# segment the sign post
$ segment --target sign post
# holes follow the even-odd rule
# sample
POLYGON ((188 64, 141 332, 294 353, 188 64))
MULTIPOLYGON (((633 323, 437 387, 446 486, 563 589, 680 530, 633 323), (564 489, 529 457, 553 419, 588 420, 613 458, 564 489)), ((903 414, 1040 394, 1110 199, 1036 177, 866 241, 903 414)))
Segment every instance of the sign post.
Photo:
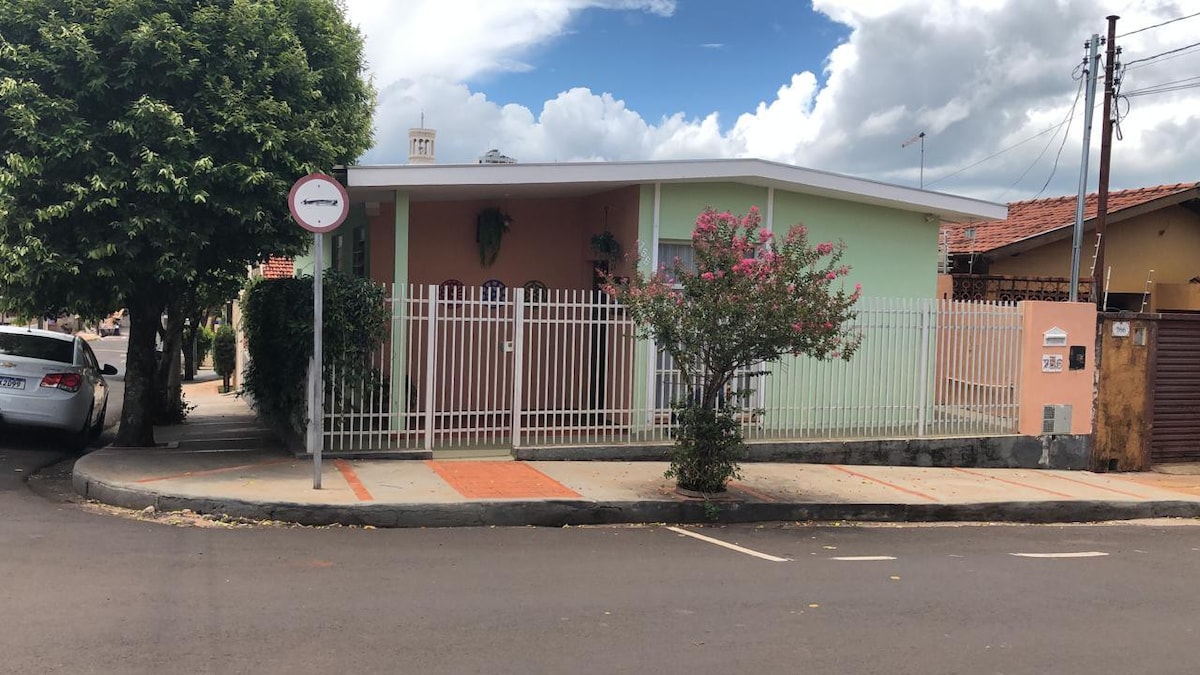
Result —
POLYGON ((313 489, 321 489, 321 456, 324 442, 323 329, 323 235, 334 230, 343 223, 349 213, 349 196, 344 187, 331 177, 321 173, 312 173, 298 180, 291 188, 288 199, 289 208, 293 217, 301 227, 314 233, 314 264, 313 315, 314 319, 313 354, 310 364, 309 391, 309 421, 307 439, 307 448, 312 455, 314 464, 313 489))

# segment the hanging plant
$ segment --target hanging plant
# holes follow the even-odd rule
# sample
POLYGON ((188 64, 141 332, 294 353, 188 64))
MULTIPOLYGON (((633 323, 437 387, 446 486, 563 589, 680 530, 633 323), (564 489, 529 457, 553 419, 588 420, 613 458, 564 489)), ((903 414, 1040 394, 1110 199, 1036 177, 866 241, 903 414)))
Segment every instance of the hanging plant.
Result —
POLYGON ((592 235, 590 242, 591 248, 598 260, 614 261, 620 258, 622 250, 620 243, 618 242, 612 232, 606 230, 600 233, 592 235))
POLYGON ((481 266, 488 267, 494 263, 499 253, 502 236, 509 231, 509 226, 512 221, 511 217, 498 208, 494 207, 489 207, 481 210, 477 216, 477 223, 476 240, 478 244, 481 266))

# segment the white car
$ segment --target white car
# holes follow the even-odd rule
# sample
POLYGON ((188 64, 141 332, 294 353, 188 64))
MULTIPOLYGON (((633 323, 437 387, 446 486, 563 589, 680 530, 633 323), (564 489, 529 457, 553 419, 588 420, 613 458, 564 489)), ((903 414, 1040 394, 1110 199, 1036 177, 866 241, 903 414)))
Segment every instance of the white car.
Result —
POLYGON ((11 425, 52 429, 65 433, 73 449, 82 450, 103 428, 109 392, 104 376, 116 374, 118 369, 110 365, 100 366, 91 348, 86 341, 75 336, 51 331, 11 326, 0 326, 0 426, 11 425))

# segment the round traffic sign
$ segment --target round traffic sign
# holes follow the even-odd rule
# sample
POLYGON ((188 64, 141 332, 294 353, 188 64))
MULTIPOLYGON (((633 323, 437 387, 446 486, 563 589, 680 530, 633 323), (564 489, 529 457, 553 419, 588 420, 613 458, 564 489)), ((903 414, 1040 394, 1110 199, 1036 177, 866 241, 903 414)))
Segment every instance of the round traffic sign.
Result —
POLYGON ((349 198, 346 189, 332 177, 318 173, 312 173, 298 180, 291 188, 288 199, 289 208, 293 217, 301 227, 315 233, 323 233, 332 231, 342 224, 349 212, 349 198))

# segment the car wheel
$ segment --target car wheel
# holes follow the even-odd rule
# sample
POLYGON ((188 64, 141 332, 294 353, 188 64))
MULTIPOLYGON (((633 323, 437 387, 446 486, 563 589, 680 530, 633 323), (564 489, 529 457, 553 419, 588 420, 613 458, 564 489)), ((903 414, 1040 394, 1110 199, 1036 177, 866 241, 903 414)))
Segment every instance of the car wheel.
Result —
POLYGON ((81 429, 74 432, 70 432, 66 435, 65 440, 68 450, 78 453, 82 453, 86 449, 92 438, 91 434, 92 428, 91 422, 90 415, 84 419, 81 429))
POLYGON ((97 438, 103 431, 106 417, 107 403, 106 401, 102 406, 90 430, 89 436, 89 440, 97 438))

